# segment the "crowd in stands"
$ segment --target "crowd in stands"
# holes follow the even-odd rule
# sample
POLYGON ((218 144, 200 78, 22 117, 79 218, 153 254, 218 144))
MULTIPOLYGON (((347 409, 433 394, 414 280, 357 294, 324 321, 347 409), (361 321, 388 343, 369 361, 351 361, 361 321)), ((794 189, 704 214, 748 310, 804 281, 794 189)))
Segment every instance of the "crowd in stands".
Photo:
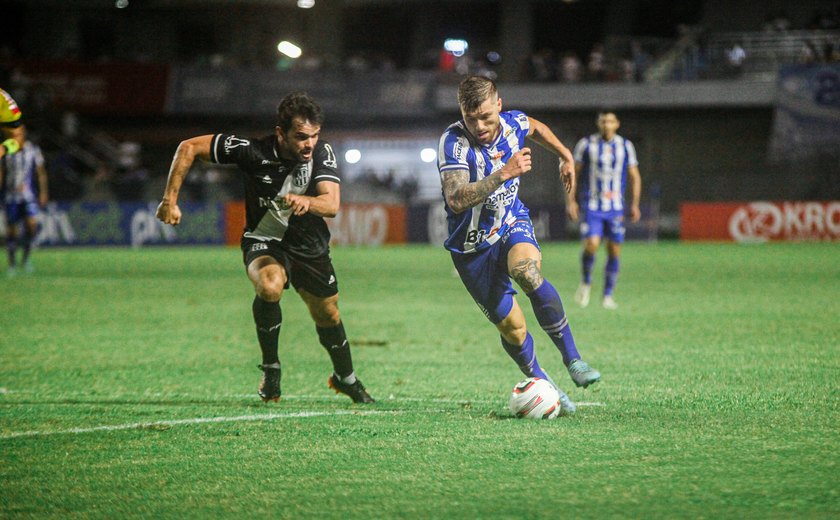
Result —
POLYGON ((619 46, 612 52, 608 51, 604 43, 598 42, 594 44, 583 60, 574 50, 567 50, 557 53, 552 49, 545 48, 533 53, 530 58, 526 79, 539 82, 577 83, 584 82, 640 82, 644 80, 644 75, 653 62, 654 56, 639 40, 632 40, 626 48, 619 46))

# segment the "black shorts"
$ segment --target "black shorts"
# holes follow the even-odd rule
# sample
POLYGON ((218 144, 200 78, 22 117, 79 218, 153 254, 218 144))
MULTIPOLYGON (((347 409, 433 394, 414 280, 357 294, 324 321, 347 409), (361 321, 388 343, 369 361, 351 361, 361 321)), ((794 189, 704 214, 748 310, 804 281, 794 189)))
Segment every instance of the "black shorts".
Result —
POLYGON ((270 256, 284 266, 288 277, 284 288, 289 288, 289 280, 297 291, 304 290, 320 298, 330 297, 338 293, 338 281, 329 253, 315 258, 306 258, 289 252, 282 248, 279 240, 263 241, 242 236, 241 241, 241 249, 243 253, 243 261, 246 267, 257 258, 263 256, 270 256))

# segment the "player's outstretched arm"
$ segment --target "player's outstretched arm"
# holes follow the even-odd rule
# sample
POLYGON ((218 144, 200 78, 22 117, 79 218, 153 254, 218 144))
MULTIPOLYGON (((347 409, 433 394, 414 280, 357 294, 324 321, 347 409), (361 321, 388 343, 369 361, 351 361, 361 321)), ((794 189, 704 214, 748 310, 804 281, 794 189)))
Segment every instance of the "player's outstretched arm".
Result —
POLYGON ((511 156, 503 168, 476 182, 469 182, 469 171, 465 169, 448 170, 442 173, 442 180, 444 196, 450 209, 456 213, 460 213, 481 203, 492 193, 507 180, 518 177, 531 170, 531 152, 529 148, 524 148, 511 156))
MULTIPOLYGON (((576 192, 577 182, 574 182, 571 190, 566 193, 566 208, 567 214, 572 221, 577 221, 579 217, 579 206, 576 197, 576 192)), ((574 175, 576 179, 583 170, 583 164, 579 163, 575 163, 575 171, 574 175)))
POLYGON ((192 166, 196 158, 206 161, 210 160, 213 135, 203 135, 183 141, 178 146, 172 162, 162 200, 156 211, 156 217, 164 223, 175 225, 179 224, 181 219, 181 211, 177 204, 178 195, 184 179, 192 166))
POLYGON ((560 161, 559 166, 560 177, 567 193, 574 193, 575 181, 574 158, 571 151, 561 142, 547 125, 533 118, 528 117, 530 129, 527 136, 545 148, 559 156, 560 161))

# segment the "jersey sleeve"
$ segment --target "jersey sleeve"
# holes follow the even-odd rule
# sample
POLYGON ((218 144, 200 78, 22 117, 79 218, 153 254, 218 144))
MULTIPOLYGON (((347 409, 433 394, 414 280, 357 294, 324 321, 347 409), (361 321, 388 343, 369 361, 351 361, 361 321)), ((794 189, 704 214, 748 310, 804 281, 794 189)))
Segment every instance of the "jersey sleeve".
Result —
POLYGON ((575 162, 578 163, 584 164, 586 159, 586 151, 588 140, 587 138, 581 138, 577 143, 574 149, 573 154, 575 162))
POLYGON ((459 170, 469 170, 469 165, 468 158, 470 147, 466 137, 455 132, 447 131, 442 135, 439 143, 438 160, 438 169, 441 174, 447 171, 459 170))
POLYGON ((628 160, 628 166, 633 167, 638 165, 637 155, 635 148, 633 144, 630 140, 625 140, 626 151, 626 155, 628 160))
POLYGON ((327 181, 337 183, 341 183, 341 177, 338 171, 338 167, 335 153, 331 145, 325 142, 321 142, 316 148, 313 157, 313 164, 312 181, 315 183, 323 181, 327 181))
POLYGON ((514 110, 510 111, 511 119, 519 128, 518 132, 520 139, 520 145, 524 144, 524 139, 530 131, 530 122, 527 115, 521 111, 514 110))
POLYGON ((220 164, 235 164, 244 168, 255 159, 255 155, 257 152, 253 146, 251 140, 238 137, 234 135, 226 134, 215 134, 211 142, 211 161, 220 164))
POLYGON ((35 163, 37 168, 41 168, 45 166, 45 160, 42 151, 40 147, 36 145, 33 150, 33 155, 35 163))

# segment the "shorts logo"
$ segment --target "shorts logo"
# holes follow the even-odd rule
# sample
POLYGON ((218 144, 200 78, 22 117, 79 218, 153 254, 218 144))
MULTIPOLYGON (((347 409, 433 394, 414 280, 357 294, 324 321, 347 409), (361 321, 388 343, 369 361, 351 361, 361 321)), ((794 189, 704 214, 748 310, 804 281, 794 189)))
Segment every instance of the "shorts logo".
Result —
POLYGON ((268 249, 268 245, 264 243, 255 243, 250 247, 251 252, 254 252, 268 249))
POLYGON ((329 285, 331 285, 335 283, 336 281, 336 279, 334 275, 330 275, 328 282, 329 285))

